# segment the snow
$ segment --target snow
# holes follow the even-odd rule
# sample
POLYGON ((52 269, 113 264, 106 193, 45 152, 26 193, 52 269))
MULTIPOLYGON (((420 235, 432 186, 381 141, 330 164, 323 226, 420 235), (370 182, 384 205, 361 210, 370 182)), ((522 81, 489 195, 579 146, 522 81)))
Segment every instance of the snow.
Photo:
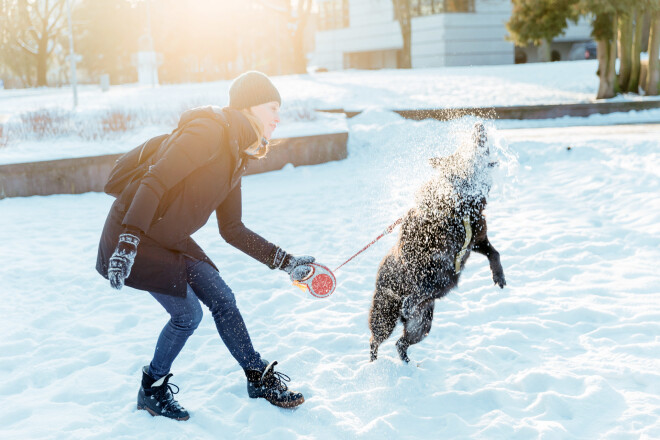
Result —
MULTIPOLYGON (((490 241, 500 251, 508 284, 503 291, 493 285, 486 258, 475 254, 468 262, 458 288, 436 305, 433 328, 427 339, 409 349, 411 365, 399 361, 394 345, 402 326, 381 347, 378 361, 369 363, 367 317, 377 266, 397 238, 391 233, 337 272, 338 288, 328 299, 316 299, 291 285, 285 273, 271 271, 223 242, 213 219, 195 235, 232 287, 257 349, 292 378, 291 387, 306 394, 306 403, 294 412, 247 398, 244 375, 221 342, 208 313, 175 362, 173 382, 182 387, 178 399, 192 414, 187 423, 155 418, 134 408, 141 366, 148 363, 158 334, 168 316, 149 295, 129 288, 116 292, 94 270, 97 241, 112 198, 96 193, 0 200, 0 283, 1 301, 0 340, 0 436, 4 439, 45 438, 286 438, 292 439, 463 438, 651 439, 660 437, 660 298, 657 262, 660 258, 660 129, 657 125, 592 127, 501 129, 486 123, 502 163, 487 208, 490 241)), ((450 122, 405 120, 390 112, 373 110, 349 120, 349 159, 251 176, 244 178, 244 223, 294 254, 310 254, 334 269, 379 234, 413 203, 415 190, 433 174, 427 158, 447 154, 469 133, 473 118, 450 122)))
MULTIPOLYGON (((456 67, 402 70, 346 71, 272 77, 283 97, 282 122, 273 135, 278 138, 346 131, 346 123, 341 115, 328 115, 314 110, 339 108, 349 111, 372 109, 415 109, 508 106, 594 102, 598 87, 597 60, 513 65, 456 67)), ((0 164, 122 153, 143 142, 145 138, 172 131, 182 110, 202 105, 226 105, 230 80, 207 83, 168 85, 152 88, 134 84, 114 86, 104 93, 98 86, 86 85, 79 88, 79 107, 72 112, 72 94, 69 88, 48 88, 24 90, 0 90, 0 124, 4 123, 8 146, 2 148, 3 140, 0 133, 0 164), (44 110, 62 112, 69 125, 61 135, 42 138, 14 127, 30 113, 44 110), (99 131, 105 119, 117 112, 129 115, 139 128, 123 133, 103 133, 99 131)), ((632 116, 627 114, 597 115, 587 118, 564 118, 557 122, 549 121, 544 124, 567 125, 610 124, 641 117, 643 122, 660 121, 660 109, 644 111, 632 116)), ((628 101, 657 99, 628 94, 616 97, 613 101, 628 101)), ((520 126, 521 121, 498 121, 505 126, 520 126)), ((540 124, 533 121, 525 121, 521 124, 540 124)))

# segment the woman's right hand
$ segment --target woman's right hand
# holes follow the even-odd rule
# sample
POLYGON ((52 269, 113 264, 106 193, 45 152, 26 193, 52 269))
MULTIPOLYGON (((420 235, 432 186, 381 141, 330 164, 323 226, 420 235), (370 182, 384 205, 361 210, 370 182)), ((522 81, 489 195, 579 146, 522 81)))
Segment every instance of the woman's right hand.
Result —
POLYGON ((315 257, 309 256, 295 257, 289 254, 285 258, 284 263, 282 269, 289 274, 294 281, 302 281, 308 277, 312 270, 311 266, 309 266, 309 263, 313 263, 315 261, 315 257))

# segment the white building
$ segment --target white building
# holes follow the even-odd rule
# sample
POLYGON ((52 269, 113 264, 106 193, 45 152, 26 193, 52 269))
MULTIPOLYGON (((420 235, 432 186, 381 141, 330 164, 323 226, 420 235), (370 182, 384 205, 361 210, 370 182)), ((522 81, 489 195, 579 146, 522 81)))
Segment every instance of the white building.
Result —
MULTIPOLYGON (((505 38, 508 33, 505 25, 511 16, 512 6, 510 0, 411 0, 412 14, 411 58, 413 68, 473 65, 512 64, 514 60, 514 44, 505 38)), ((398 57, 403 45, 400 26, 396 18, 392 0, 317 0, 319 11, 314 51, 311 56, 310 65, 333 70, 352 68, 365 69, 398 68, 398 57)), ((574 41, 587 41, 590 35, 582 23, 579 27, 569 26, 568 37, 560 38, 569 45, 574 41)), ((535 54, 530 54, 528 61, 535 61, 535 54)), ((562 47, 562 56, 571 49, 562 47)))

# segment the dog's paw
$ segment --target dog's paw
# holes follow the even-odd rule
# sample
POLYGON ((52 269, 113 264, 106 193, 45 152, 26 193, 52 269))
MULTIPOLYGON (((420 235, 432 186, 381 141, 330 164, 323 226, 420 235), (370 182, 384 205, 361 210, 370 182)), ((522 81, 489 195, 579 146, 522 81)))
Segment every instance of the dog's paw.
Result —
POLYGON ((503 272, 499 272, 501 273, 494 273, 493 275, 493 279, 494 283, 500 287, 502 290, 505 285, 506 285, 506 281, 503 272))
POLYGON ((407 355, 408 343, 407 343, 401 339, 397 341, 396 345, 397 351, 402 361, 409 364, 410 360, 407 355))

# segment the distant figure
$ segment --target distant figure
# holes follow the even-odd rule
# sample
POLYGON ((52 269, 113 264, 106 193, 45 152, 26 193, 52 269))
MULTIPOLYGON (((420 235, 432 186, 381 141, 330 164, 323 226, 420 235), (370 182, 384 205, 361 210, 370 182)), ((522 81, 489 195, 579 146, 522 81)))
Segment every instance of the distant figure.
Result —
POLYGON ((149 292, 171 316, 158 338, 153 359, 142 371, 142 380, 138 395, 138 409, 177 420, 187 420, 190 414, 173 399, 170 368, 189 337, 203 318, 200 300, 211 312, 220 336, 230 352, 245 372, 249 398, 263 397, 274 405, 289 408, 304 403, 304 395, 288 389, 284 382, 291 379, 275 370, 276 363, 264 360, 254 348, 232 291, 221 277, 216 266, 190 236, 204 225, 215 210, 221 236, 230 244, 272 269, 282 269, 295 280, 303 280, 312 269, 307 265, 316 260, 312 257, 295 257, 249 229, 242 223, 241 179, 250 160, 263 158, 269 150, 268 141, 279 122, 280 94, 268 77, 252 70, 234 79, 229 91, 229 107, 222 108, 210 106, 189 110, 182 114, 177 129, 164 140, 146 163, 144 175, 129 183, 111 207, 101 237, 96 268, 117 290, 126 285, 149 292))

